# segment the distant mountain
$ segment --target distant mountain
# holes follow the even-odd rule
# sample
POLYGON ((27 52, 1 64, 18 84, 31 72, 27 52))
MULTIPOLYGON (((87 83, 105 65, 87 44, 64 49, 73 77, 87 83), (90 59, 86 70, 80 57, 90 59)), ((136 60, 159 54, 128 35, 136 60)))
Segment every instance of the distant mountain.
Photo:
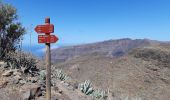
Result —
POLYGON ((157 45, 161 43, 163 43, 162 42, 146 39, 137 39, 133 40, 128 38, 124 38, 124 39, 111 40, 100 42, 88 44, 79 45, 75 46, 61 47, 63 48, 52 49, 51 54, 52 62, 56 63, 58 62, 62 62, 67 60, 70 59, 82 56, 93 55, 98 55, 108 57, 116 57, 126 55, 129 50, 139 47, 141 47, 153 45, 157 45))
POLYGON ((155 41, 146 39, 138 39, 134 40, 128 39, 120 39, 118 40, 112 40, 101 42, 90 44, 75 46, 56 49, 52 52, 57 55, 55 55, 53 60, 57 60, 55 56, 58 58, 63 57, 66 61, 61 63, 53 64, 52 69, 53 73, 56 73, 55 69, 62 69, 74 80, 72 84, 80 83, 86 80, 90 80, 94 88, 97 88, 103 90, 109 90, 113 97, 117 99, 114 100, 125 100, 127 95, 130 99, 128 100, 134 100, 132 99, 139 100, 170 100, 170 47, 170 43, 166 42, 155 41), (124 99, 120 97, 125 96, 124 99))

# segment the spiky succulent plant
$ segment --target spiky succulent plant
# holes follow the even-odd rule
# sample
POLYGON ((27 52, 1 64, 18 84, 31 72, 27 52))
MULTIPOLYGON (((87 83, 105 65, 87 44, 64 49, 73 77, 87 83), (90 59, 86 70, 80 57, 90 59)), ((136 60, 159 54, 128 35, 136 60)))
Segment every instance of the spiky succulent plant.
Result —
POLYGON ((94 98, 100 100, 106 100, 107 97, 106 92, 98 89, 99 90, 95 90, 92 95, 93 95, 94 98))
POLYGON ((93 90, 91 82, 88 80, 87 80, 83 83, 79 84, 79 88, 78 86, 79 90, 82 90, 80 91, 87 95, 92 95, 92 94, 94 90, 93 90))
POLYGON ((43 70, 39 72, 40 76, 40 78, 39 76, 40 80, 45 80, 46 78, 46 72, 47 71, 43 70))
POLYGON ((57 70, 56 76, 58 80, 59 78, 61 81, 65 81, 65 80, 69 79, 69 76, 66 74, 61 70, 57 70))

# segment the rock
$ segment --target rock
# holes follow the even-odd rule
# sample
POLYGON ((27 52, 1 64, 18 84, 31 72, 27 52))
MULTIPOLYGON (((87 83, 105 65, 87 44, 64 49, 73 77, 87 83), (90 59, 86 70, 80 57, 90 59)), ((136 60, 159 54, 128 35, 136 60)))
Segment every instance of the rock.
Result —
POLYGON ((42 93, 40 89, 40 86, 36 85, 34 86, 33 86, 31 90, 31 94, 33 97, 37 97, 41 96, 42 93))
POLYGON ((38 80, 38 78, 36 77, 30 77, 29 76, 28 81, 32 83, 36 83, 38 80))
POLYGON ((71 84, 64 82, 66 83, 63 83, 65 87, 71 86, 69 85, 71 84))
POLYGON ((73 86, 69 86, 68 89, 70 90, 74 90, 74 87, 73 86))
POLYGON ((55 92, 56 94, 56 92, 60 94, 60 95, 63 94, 63 91, 56 86, 54 87, 52 87, 51 90, 55 92))
POLYGON ((0 66, 4 68, 7 68, 8 66, 6 62, 2 61, 0 61, 0 66))
POLYGON ((45 100, 45 97, 41 97, 43 96, 37 98, 34 100, 45 100))
POLYGON ((73 87, 74 89, 78 89, 78 87, 79 83, 77 82, 75 83, 73 83, 73 87))
POLYGON ((29 90, 25 91, 22 91, 21 97, 20 100, 31 100, 31 91, 29 90))
POLYGON ((80 70, 79 65, 80 64, 75 64, 73 65, 68 69, 73 70, 78 70, 79 71, 80 70))
POLYGON ((13 77, 13 82, 14 84, 18 84, 21 79, 22 79, 21 76, 17 75, 18 76, 13 77))
POLYGON ((44 91, 42 91, 42 96, 45 96, 46 92, 44 91))
POLYGON ((62 84, 66 83, 64 81, 60 81, 61 85, 62 84))
POLYGON ((61 90, 57 91, 61 94, 64 92, 61 90))
POLYGON ((55 87, 52 87, 52 90, 56 91, 54 92, 59 91, 59 89, 56 85, 55 87))
POLYGON ((7 77, 12 75, 17 76, 21 76, 22 75, 19 71, 18 69, 11 69, 13 70, 8 70, 3 73, 2 75, 7 77))
POLYGON ((5 72, 1 75, 7 77, 12 75, 13 74, 13 70, 9 70, 5 72))
POLYGON ((0 88, 5 88, 7 86, 8 82, 9 81, 3 80, 5 81, 0 81, 0 88))
POLYGON ((13 74, 15 76, 19 75, 20 77, 22 75, 21 72, 17 72, 20 70, 15 70, 13 74))
POLYGON ((20 80, 19 83, 23 85, 24 84, 26 84, 26 81, 24 80, 20 80))
POLYGON ((21 70, 24 74, 26 70, 26 68, 25 67, 21 67, 21 70))
POLYGON ((51 100, 59 100, 57 96, 53 96, 52 95, 51 100))
POLYGON ((18 84, 19 82, 19 80, 13 80, 12 84, 13 83, 14 84, 18 84))
POLYGON ((21 76, 18 75, 13 78, 20 80, 22 79, 21 76))
POLYGON ((45 90, 46 86, 45 84, 40 84, 41 88, 41 89, 45 90))
POLYGON ((0 61, 0 65, 3 65, 5 62, 4 61, 0 61))
MULTIPOLYGON (((30 92, 29 98, 31 98, 27 100, 34 99, 36 98, 34 97, 38 97, 42 95, 42 91, 40 90, 40 86, 37 84, 26 84, 22 86, 21 89, 20 93, 22 94, 21 97, 22 95, 23 97, 23 93, 27 93, 26 97, 27 95, 28 97, 29 92, 27 91, 31 91, 30 92)), ((22 100, 26 100, 28 99, 24 99, 22 100)))

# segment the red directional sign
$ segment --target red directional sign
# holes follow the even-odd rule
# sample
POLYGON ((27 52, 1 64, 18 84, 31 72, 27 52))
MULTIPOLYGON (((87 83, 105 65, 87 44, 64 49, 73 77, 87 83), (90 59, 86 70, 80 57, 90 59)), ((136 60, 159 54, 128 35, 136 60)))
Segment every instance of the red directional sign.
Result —
POLYGON ((54 25, 52 24, 47 24, 45 25, 38 25, 35 27, 35 31, 38 33, 53 33, 54 31, 54 25))
POLYGON ((58 39, 59 38, 54 35, 38 35, 38 43, 55 43, 58 39))

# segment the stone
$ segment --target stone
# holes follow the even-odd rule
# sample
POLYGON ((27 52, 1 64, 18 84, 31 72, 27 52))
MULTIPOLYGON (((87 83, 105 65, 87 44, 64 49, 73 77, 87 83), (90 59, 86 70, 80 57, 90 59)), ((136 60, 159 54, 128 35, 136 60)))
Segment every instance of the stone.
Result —
POLYGON ((12 75, 13 74, 13 70, 9 70, 7 71, 6 71, 1 75, 7 77, 12 75))
POLYGON ((61 94, 63 94, 63 91, 61 90, 57 91, 61 94))
POLYGON ((0 62, 0 66, 4 68, 7 68, 8 67, 7 62, 1 61, 0 62))
POLYGON ((22 79, 21 76, 18 75, 13 77, 13 82, 14 84, 18 84, 21 79, 22 79))
POLYGON ((45 97, 44 97, 40 96, 42 97, 38 97, 34 100, 45 100, 45 97))
POLYGON ((15 76, 19 75, 20 77, 22 75, 20 71, 19 73, 18 70, 15 70, 13 74, 15 76))
POLYGON ((25 91, 19 91, 22 92, 20 100, 31 100, 31 91, 29 90, 25 91))
POLYGON ((36 77, 30 77, 29 80, 31 83, 36 83, 38 80, 38 78, 36 77))
POLYGON ((8 82, 7 80, 2 80, 4 81, 0 81, 0 88, 5 88, 7 86, 8 82))
POLYGON ((75 83, 73 83, 73 87, 74 89, 78 89, 78 87, 79 83, 77 82, 75 83))
POLYGON ((71 84, 64 82, 66 83, 63 83, 65 87, 71 86, 69 85, 71 84))
POLYGON ((19 83, 23 85, 24 84, 26 84, 26 81, 24 80, 20 80, 19 83))
POLYGON ((32 86, 31 91, 31 95, 34 97, 38 97, 42 95, 40 94, 42 94, 40 90, 40 86, 36 85, 32 86))
POLYGON ((18 84, 19 82, 19 80, 13 80, 13 84, 18 84))
POLYGON ((51 100, 59 100, 57 96, 53 96, 52 95, 51 100))
POLYGON ((21 76, 18 75, 13 78, 20 80, 22 79, 21 76))
POLYGON ((0 65, 3 65, 5 62, 4 61, 0 61, 0 65))
MULTIPOLYGON (((40 90, 40 86, 37 84, 24 84, 21 88, 21 89, 20 93, 23 94, 21 92, 29 94, 28 93, 27 91, 30 91, 30 99, 28 100, 33 99, 35 99, 35 97, 38 97, 42 95, 42 91, 40 90)), ((27 99, 26 98, 26 100, 27 100, 27 99)))
POLYGON ((51 90, 58 91, 59 91, 59 88, 56 86, 51 88, 53 89, 51 90))
POLYGON ((74 87, 73 86, 69 86, 68 89, 70 90, 74 90, 74 87))

